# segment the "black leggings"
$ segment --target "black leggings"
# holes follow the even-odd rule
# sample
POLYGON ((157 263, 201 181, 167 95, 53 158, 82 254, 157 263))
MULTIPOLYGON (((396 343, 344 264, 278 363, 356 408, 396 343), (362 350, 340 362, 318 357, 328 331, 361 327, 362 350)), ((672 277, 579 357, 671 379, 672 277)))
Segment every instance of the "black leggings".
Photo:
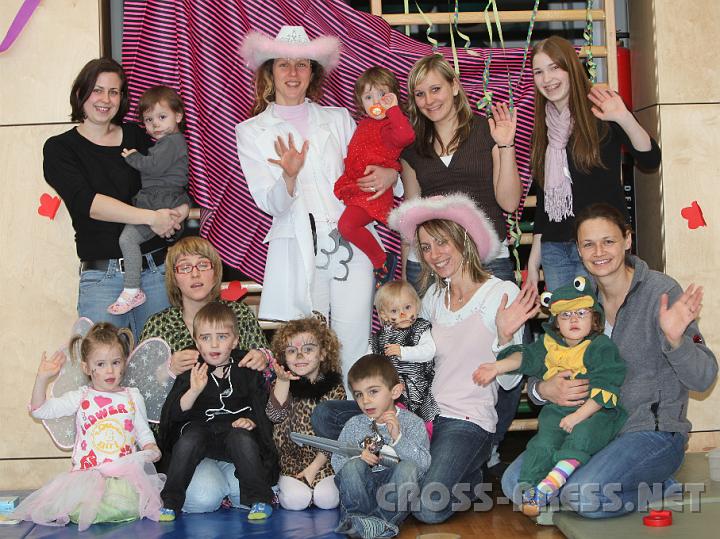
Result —
POLYGON ((171 459, 167 474, 167 480, 161 494, 164 506, 177 512, 181 511, 184 504, 186 492, 198 464, 205 457, 231 462, 235 465, 235 476, 239 479, 241 503, 249 506, 257 502, 271 503, 272 499, 272 491, 267 472, 260 457, 260 449, 255 432, 240 428, 233 428, 230 423, 212 422, 208 423, 195 421, 187 423, 183 428, 180 437, 173 447, 171 459))

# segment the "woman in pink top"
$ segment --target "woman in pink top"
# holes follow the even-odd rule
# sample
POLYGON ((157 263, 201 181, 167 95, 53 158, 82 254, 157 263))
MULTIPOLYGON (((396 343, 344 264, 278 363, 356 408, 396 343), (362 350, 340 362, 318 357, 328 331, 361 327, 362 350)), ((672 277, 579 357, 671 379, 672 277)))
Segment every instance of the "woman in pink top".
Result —
MULTIPOLYGON (((432 391, 440 409, 440 415, 435 419, 431 444, 432 463, 421 485, 431 487, 423 493, 420 509, 413 513, 418 520, 428 523, 444 522, 456 510, 467 509, 469 500, 476 496, 475 487, 482 483, 482 465, 489 459, 497 418, 496 412, 497 384, 482 387, 474 384, 471 375, 478 364, 495 361, 494 352, 506 344, 522 342, 522 329, 513 335, 500 335, 496 327, 496 317, 512 317, 520 310, 534 310, 536 292, 526 289, 521 294, 515 284, 493 277, 483 269, 483 264, 495 257, 501 245, 491 223, 466 195, 455 195, 410 200, 391 212, 389 225, 400 232, 404 241, 416 246, 422 266, 423 287, 429 286, 423 300, 423 316, 432 322, 432 336, 436 343, 435 374, 432 391)), ((508 389, 520 382, 520 375, 497 379, 501 386, 508 389)))

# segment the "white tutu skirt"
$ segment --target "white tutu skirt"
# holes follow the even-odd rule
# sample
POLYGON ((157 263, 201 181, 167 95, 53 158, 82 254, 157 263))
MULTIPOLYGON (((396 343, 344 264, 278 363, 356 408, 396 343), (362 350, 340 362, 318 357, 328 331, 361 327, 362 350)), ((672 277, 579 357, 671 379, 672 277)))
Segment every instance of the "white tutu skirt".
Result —
POLYGON ((145 518, 158 521, 162 502, 160 496, 166 477, 156 472, 151 460, 155 451, 140 451, 111 462, 90 469, 65 472, 30 495, 17 508, 12 515, 16 518, 31 521, 41 525, 62 526, 72 521, 77 523, 80 531, 87 529, 92 523, 109 522, 119 522, 145 518))

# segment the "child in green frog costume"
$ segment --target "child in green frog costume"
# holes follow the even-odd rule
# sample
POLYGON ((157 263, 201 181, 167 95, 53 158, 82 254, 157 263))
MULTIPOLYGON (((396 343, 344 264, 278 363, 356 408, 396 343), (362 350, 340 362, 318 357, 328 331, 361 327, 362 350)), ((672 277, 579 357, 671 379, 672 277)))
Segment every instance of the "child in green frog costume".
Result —
POLYGON ((590 399, 579 407, 562 406, 550 403, 544 406, 539 416, 538 433, 528 442, 520 474, 520 483, 527 485, 523 498, 522 512, 533 517, 565 483, 570 475, 615 437, 625 422, 628 413, 618 404, 618 395, 626 373, 626 367, 617 347, 604 332, 604 313, 587 279, 579 276, 573 282, 541 296, 541 303, 549 308, 551 316, 543 326, 546 335, 532 344, 507 346, 498 353, 496 362, 481 365, 473 374, 473 380, 479 384, 488 384, 499 374, 515 371, 541 379, 549 379, 563 371, 572 371, 571 378, 585 378, 589 380, 590 399))

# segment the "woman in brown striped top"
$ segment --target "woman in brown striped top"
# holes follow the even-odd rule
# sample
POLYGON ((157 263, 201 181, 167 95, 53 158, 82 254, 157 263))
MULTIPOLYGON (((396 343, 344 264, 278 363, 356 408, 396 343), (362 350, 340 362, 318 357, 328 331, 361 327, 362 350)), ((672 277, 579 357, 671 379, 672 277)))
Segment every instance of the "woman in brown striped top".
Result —
MULTIPOLYGON (((506 237, 504 212, 514 212, 520 203, 522 187, 516 164, 514 144, 516 119, 505 103, 492 107, 492 117, 486 120, 473 114, 466 95, 454 70, 442 56, 433 53, 418 60, 408 75, 408 97, 409 115, 416 134, 416 142, 403 152, 401 162, 403 166, 402 177, 406 198, 425 197, 459 192, 468 195, 487 214, 500 238, 506 237)), ((497 277, 506 280, 512 279, 512 268, 507 247, 503 245, 500 254, 486 266, 497 277)), ((406 265, 406 275, 411 282, 417 282, 413 277, 419 273, 419 262, 410 260, 406 265)))

